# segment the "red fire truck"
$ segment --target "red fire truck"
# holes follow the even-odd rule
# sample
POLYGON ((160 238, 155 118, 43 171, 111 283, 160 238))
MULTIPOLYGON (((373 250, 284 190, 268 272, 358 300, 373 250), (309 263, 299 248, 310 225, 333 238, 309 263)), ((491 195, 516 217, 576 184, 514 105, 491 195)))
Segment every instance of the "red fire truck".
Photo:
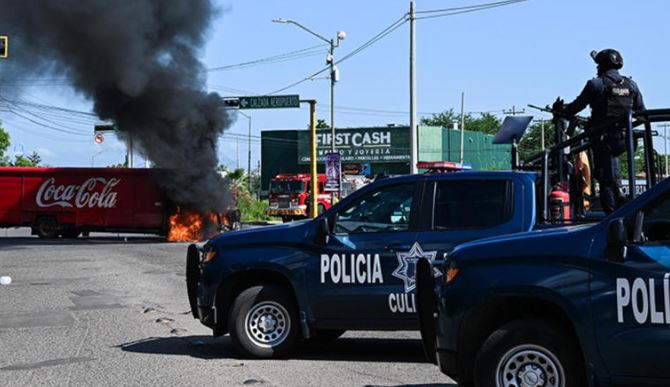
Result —
POLYGON ((73 239, 83 232, 100 231, 154 233, 165 236, 168 226, 168 215, 174 210, 164 194, 152 180, 151 169, 100 168, 52 168, 30 167, 0 167, 0 227, 32 227, 32 233, 42 238, 55 238, 59 236, 73 239))
MULTIPOLYGON (((307 206, 310 193, 310 174, 306 173, 300 173, 296 174, 278 174, 271 180, 269 190, 269 207, 266 213, 271 216, 280 216, 284 222, 296 219, 303 219, 308 217, 308 210, 307 206)), ((331 197, 330 193, 324 191, 324 185, 326 178, 324 174, 318 174, 318 179, 317 183, 318 191, 318 212, 320 213, 331 207, 331 197)))

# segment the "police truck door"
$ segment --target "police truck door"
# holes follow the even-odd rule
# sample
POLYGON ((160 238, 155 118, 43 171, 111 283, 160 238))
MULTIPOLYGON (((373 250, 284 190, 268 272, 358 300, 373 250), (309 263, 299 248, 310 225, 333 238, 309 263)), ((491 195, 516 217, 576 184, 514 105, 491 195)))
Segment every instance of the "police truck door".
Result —
MULTIPOLYGON (((311 263, 309 273, 313 273, 309 279, 311 303, 318 324, 335 327, 341 326, 367 328, 395 327, 394 316, 389 307, 388 296, 393 293, 402 293, 402 283, 392 276, 399 263, 396 253, 409 250, 415 237, 414 227, 418 204, 416 197, 421 197, 416 193, 423 183, 410 182, 382 186, 363 195, 330 218, 334 221, 333 232, 328 243, 311 263)), ((415 308, 402 300, 404 308, 415 308)), ((414 268, 408 267, 407 272, 414 268)))
MULTIPOLYGON (((627 244, 625 261, 621 263, 608 261, 604 259, 595 261, 593 266, 592 299, 595 332, 602 357, 611 374, 622 377, 643 376, 651 378, 670 378, 670 295, 670 192, 666 192, 643 209, 644 218, 642 242, 627 244)), ((635 221, 634 216, 626 222, 629 228, 633 228, 635 221)))

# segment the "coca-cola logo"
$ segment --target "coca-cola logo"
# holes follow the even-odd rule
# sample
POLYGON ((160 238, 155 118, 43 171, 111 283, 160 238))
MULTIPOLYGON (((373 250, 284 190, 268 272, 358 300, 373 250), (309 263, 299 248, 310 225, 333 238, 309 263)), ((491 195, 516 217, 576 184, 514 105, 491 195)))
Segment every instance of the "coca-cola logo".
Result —
POLYGON ((53 177, 44 181, 37 192, 36 201, 37 206, 43 208, 58 206, 70 208, 72 207, 83 208, 111 208, 115 207, 117 199, 117 192, 112 190, 121 180, 117 178, 111 178, 107 179, 102 177, 90 178, 80 185, 75 184, 69 185, 56 185, 53 177))

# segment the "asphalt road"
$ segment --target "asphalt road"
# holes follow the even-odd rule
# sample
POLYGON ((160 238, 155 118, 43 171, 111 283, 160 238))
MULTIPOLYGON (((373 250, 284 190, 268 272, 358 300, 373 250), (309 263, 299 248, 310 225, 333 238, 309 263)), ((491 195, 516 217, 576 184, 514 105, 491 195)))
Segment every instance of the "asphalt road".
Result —
POLYGON ((252 360, 243 358, 233 346, 228 336, 214 339, 210 331, 191 316, 186 295, 184 269, 186 243, 165 243, 156 237, 95 234, 85 239, 44 241, 28 235, 28 229, 0 229, 0 275, 12 276, 13 283, 0 287, 0 385, 12 386, 59 385, 189 385, 210 386, 246 385, 281 386, 319 385, 329 386, 456 385, 424 360, 418 332, 348 332, 340 339, 330 344, 318 346, 303 346, 293 358, 285 360, 252 360))

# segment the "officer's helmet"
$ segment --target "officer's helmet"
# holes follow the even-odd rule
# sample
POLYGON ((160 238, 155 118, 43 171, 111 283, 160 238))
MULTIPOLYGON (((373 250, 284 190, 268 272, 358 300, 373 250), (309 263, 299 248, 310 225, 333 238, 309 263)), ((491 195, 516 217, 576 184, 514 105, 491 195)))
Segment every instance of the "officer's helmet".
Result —
POLYGON ((613 49, 605 49, 598 52, 594 50, 590 54, 592 58, 597 64, 605 69, 611 69, 609 68, 620 69, 623 67, 623 59, 621 55, 617 50, 613 49))

